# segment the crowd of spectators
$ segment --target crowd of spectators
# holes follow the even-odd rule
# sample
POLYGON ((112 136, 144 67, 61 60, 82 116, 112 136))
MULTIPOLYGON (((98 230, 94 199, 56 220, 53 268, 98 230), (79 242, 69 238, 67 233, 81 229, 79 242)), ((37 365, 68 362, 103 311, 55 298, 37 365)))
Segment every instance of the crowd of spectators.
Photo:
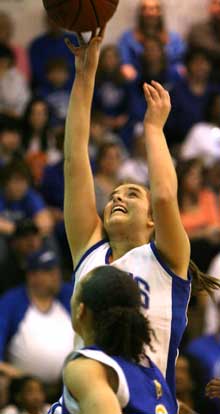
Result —
MULTIPOLYGON (((45 32, 31 41, 25 49, 13 41, 13 20, 0 9, 0 302, 0 412, 4 414, 45 414, 49 403, 59 396, 62 365, 65 356, 72 347, 72 339, 69 302, 72 290, 72 278, 73 266, 66 236, 63 215, 64 184, 63 169, 63 148, 65 119, 74 73, 74 58, 63 41, 66 35, 76 46, 78 38, 73 34, 63 32, 45 17, 45 32)), ((131 180, 148 186, 148 173, 142 123, 146 109, 142 86, 145 81, 157 80, 169 90, 172 103, 172 111, 165 128, 167 142, 175 164, 179 183, 178 197, 182 221, 191 241, 191 256, 201 270, 220 278, 220 0, 209 0, 206 20, 195 23, 184 38, 167 29, 160 0, 140 0, 133 28, 127 28, 116 43, 103 46, 97 73, 91 118, 89 153, 94 177, 98 211, 101 215, 109 195, 118 183, 131 180)), ((205 398, 205 385, 212 378, 220 375, 220 293, 216 292, 214 301, 201 292, 192 296, 189 306, 189 321, 177 365, 177 395, 183 401, 201 414, 213 413, 220 414, 220 402, 205 398)))

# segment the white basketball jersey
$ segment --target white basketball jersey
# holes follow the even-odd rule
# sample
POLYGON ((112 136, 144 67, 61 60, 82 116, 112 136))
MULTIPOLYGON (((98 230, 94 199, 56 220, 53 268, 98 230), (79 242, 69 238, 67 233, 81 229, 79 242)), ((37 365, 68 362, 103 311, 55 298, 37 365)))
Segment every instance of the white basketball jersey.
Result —
MULTIPOLYGON (((190 295, 190 281, 181 278, 174 274, 162 260, 154 243, 150 243, 137 247, 129 251, 111 264, 122 270, 129 272, 136 281, 140 289, 142 298, 142 309, 144 314, 148 316, 152 328, 155 332, 156 338, 152 337, 153 352, 149 349, 145 350, 147 354, 162 372, 167 379, 171 389, 174 391, 175 363, 178 351, 178 347, 184 331, 187 322, 186 315, 187 308, 190 295)), ((109 258, 111 254, 111 249, 109 243, 105 241, 100 241, 89 249, 83 256, 75 270, 75 284, 89 272, 98 266, 109 265, 109 258)), ((84 345, 79 335, 74 334, 74 350, 79 350, 84 345)))

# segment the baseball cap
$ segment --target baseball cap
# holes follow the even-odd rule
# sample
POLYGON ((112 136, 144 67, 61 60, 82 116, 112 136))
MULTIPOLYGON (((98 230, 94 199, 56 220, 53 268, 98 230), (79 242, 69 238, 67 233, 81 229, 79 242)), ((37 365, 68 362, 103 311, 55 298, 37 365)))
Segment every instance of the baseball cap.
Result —
POLYGON ((38 227, 35 224, 31 219, 21 219, 16 225, 15 231, 13 235, 13 238, 22 238, 31 235, 36 234, 40 234, 38 227))
POLYGON ((43 248, 32 254, 27 258, 26 269, 28 271, 29 271, 50 270, 55 267, 59 266, 59 261, 55 252, 52 250, 47 249, 43 248))

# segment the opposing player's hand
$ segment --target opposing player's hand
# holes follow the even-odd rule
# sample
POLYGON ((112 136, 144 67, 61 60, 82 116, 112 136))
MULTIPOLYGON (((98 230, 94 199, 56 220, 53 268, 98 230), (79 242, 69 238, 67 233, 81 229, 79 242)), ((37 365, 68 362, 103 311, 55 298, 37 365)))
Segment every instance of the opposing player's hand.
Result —
POLYGON ((92 74, 96 71, 98 64, 100 52, 100 47, 104 36, 105 28, 100 29, 98 33, 93 32, 89 41, 86 43, 81 34, 77 34, 78 41, 80 46, 78 47, 74 46, 68 38, 65 38, 65 42, 70 51, 74 54, 75 58, 75 64, 76 74, 82 74, 86 75, 88 74, 92 74))
POLYGON ((207 385, 205 391, 205 395, 210 398, 220 398, 220 379, 212 379, 207 385))
POLYGON ((158 82, 153 81, 149 84, 145 83, 143 87, 144 91, 145 98, 147 102, 147 109, 144 120, 144 125, 151 125, 159 128, 163 128, 165 124, 171 109, 170 97, 168 91, 161 86, 158 82))

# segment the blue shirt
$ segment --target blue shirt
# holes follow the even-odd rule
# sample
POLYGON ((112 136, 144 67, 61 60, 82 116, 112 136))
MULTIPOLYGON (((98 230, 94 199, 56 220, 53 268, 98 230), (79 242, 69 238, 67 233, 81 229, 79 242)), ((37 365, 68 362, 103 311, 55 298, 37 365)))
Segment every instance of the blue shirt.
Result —
MULTIPOLYGON (((124 33, 119 40, 118 46, 120 51, 122 64, 131 64, 136 68, 139 73, 140 70, 140 57, 142 53, 143 55, 144 48, 143 44, 136 40, 134 34, 134 30, 129 30, 124 33)), ((167 56, 169 63, 174 64, 181 63, 183 55, 185 51, 185 44, 179 34, 174 32, 169 32, 169 39, 167 44, 165 48, 167 56)))
POLYGON ((70 86, 74 78, 75 71, 74 66, 74 57, 67 47, 64 41, 65 37, 69 38, 73 43, 75 45, 77 45, 77 40, 75 35, 62 32, 56 36, 53 36, 47 33, 42 34, 44 35, 39 36, 33 40, 29 47, 29 55, 31 67, 32 76, 33 80, 35 86, 41 86, 47 84, 46 73, 46 66, 51 59, 62 58, 66 60, 69 66, 71 75, 69 81, 70 86))
POLYGON ((18 221, 25 218, 32 218, 41 211, 46 208, 45 202, 44 201, 40 194, 38 194, 34 189, 28 189, 24 196, 19 200, 13 201, 7 200, 6 196, 2 192, 0 195, 0 215, 14 222, 18 221))
POLYGON ((192 357, 198 364, 200 369, 199 380, 201 386, 200 397, 203 404, 209 404, 208 408, 210 413, 215 414, 220 414, 220 400, 216 398, 211 400, 205 399, 204 391, 207 384, 211 379, 216 378, 220 378, 220 340, 217 336, 213 335, 204 335, 190 342, 186 348, 186 352, 188 356, 192 357))
MULTIPOLYGON (((3 360, 4 358, 7 345, 12 338, 18 330, 20 324, 24 317, 26 312, 31 304, 26 287, 22 285, 16 288, 13 288, 6 293, 0 297, 0 360, 3 360)), ((70 315, 70 301, 73 289, 72 284, 68 283, 62 283, 61 288, 56 298, 63 306, 67 311, 70 315)))

